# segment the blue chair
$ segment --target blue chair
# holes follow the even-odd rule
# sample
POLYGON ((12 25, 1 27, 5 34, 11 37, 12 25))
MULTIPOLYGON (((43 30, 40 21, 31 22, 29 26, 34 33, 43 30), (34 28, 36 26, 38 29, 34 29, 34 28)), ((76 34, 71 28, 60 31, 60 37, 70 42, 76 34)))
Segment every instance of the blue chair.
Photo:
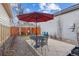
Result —
POLYGON ((41 40, 41 53, 43 54, 42 50, 44 49, 42 47, 45 46, 46 46, 45 51, 45 56, 46 54, 46 48, 49 52, 48 41, 48 34, 49 33, 45 32, 43 34, 43 39, 41 40))

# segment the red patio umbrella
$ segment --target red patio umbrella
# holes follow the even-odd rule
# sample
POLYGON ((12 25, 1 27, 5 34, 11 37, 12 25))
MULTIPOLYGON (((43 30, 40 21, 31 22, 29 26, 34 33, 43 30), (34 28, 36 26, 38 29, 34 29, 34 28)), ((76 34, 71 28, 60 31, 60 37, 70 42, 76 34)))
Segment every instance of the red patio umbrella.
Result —
MULTIPOLYGON (((33 12, 31 13, 24 14, 20 15, 17 15, 18 19, 26 22, 35 22, 36 24, 36 29, 37 27, 37 23, 40 22, 45 22, 53 19, 54 17, 54 15, 52 14, 43 13, 37 12, 33 12)), ((37 34, 36 35, 37 37, 37 34)), ((37 43, 37 40, 36 41, 37 43)))
POLYGON ((30 13, 19 15, 16 16, 20 19, 18 20, 20 20, 28 22, 37 22, 35 23, 40 22, 45 22, 50 20, 54 18, 54 15, 52 14, 42 13, 36 12, 32 12, 34 13, 30 13))

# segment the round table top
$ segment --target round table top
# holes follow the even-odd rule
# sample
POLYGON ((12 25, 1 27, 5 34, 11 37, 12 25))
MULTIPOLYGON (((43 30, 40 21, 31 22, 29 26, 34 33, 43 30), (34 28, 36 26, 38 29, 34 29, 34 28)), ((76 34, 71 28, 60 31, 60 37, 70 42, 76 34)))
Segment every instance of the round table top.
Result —
POLYGON ((36 36, 37 35, 33 35, 31 36, 30 37, 30 38, 35 40, 38 39, 42 39, 46 37, 42 35, 36 36))

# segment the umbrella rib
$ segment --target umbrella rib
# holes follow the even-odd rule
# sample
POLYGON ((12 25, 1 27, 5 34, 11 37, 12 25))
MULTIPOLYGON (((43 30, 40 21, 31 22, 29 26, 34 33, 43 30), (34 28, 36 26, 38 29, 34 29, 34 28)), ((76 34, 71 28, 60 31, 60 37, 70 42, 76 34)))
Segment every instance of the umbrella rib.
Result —
POLYGON ((46 16, 49 14, 44 15, 43 14, 41 14, 44 16, 49 18, 51 15, 53 18, 53 15, 51 13, 50 16, 46 16))

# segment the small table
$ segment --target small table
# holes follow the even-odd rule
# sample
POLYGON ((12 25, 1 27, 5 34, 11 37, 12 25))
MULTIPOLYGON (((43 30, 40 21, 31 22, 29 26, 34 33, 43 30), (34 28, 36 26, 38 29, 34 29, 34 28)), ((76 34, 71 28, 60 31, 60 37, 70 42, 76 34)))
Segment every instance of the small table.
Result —
POLYGON ((31 38, 31 39, 35 41, 37 40, 36 44, 37 42, 37 44, 34 45, 35 48, 39 48, 40 46, 40 42, 44 40, 44 38, 47 38, 45 36, 41 35, 37 36, 33 35, 29 37, 31 38))

